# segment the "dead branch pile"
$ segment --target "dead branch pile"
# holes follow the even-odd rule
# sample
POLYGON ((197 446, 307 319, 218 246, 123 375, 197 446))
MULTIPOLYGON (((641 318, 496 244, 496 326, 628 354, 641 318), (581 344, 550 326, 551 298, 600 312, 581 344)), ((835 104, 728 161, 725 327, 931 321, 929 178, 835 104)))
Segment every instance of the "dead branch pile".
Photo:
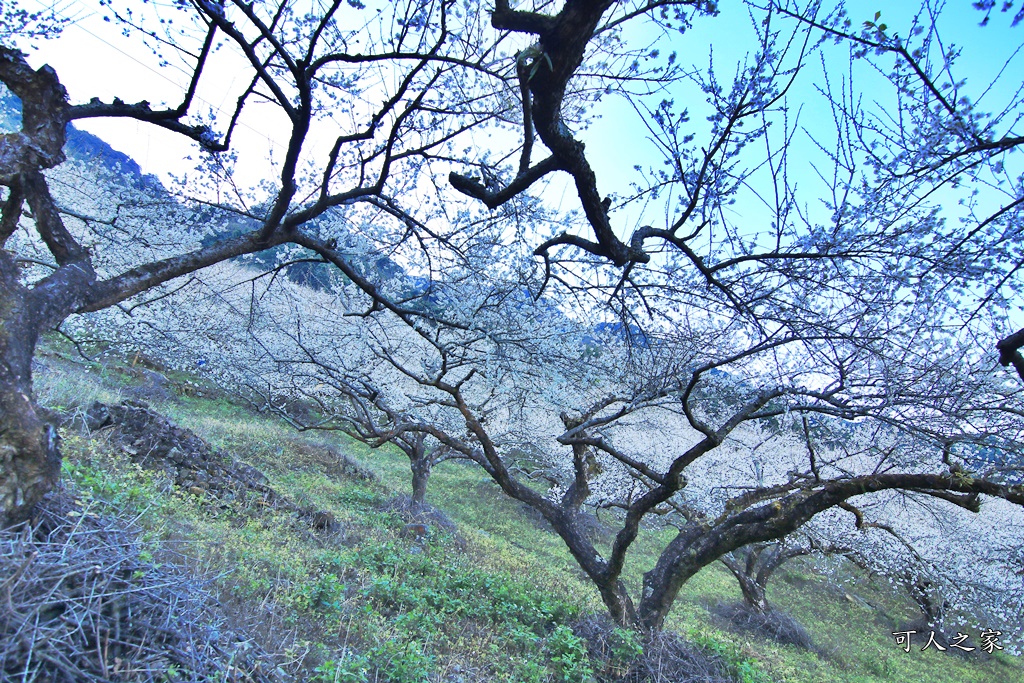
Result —
POLYGON ((0 679, 14 681, 86 682, 91 681, 275 681, 266 659, 253 645, 226 633, 214 599, 197 579, 173 562, 152 562, 136 531, 114 517, 103 515, 62 493, 45 502, 31 523, 0 532, 0 679))
POLYGON ((789 644, 813 651, 818 651, 811 636, 804 627, 791 616, 782 611, 771 610, 763 614, 753 610, 743 603, 733 604, 720 603, 711 611, 739 630, 750 632, 782 644, 789 644))
POLYGON ((616 640, 621 640, 617 627, 607 614, 590 614, 576 621, 572 627, 575 635, 585 640, 591 661, 597 668, 597 680, 603 683, 732 683, 734 679, 729 673, 727 665, 719 655, 705 648, 689 642, 672 632, 663 632, 649 635, 643 639, 641 652, 630 652, 630 648, 616 647, 616 640))

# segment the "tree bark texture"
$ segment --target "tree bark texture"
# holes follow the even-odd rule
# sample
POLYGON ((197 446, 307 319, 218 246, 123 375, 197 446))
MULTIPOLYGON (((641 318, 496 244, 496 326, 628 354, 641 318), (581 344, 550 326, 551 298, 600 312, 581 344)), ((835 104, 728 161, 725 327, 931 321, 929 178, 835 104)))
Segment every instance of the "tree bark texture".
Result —
POLYGON ((56 485, 60 471, 60 457, 56 432, 53 426, 44 422, 38 415, 32 389, 31 363, 38 335, 37 310, 29 291, 17 282, 17 267, 9 254, 0 250, 0 525, 5 527, 25 520, 41 497, 56 485))
POLYGON ((755 544, 738 550, 724 556, 721 560, 734 576, 739 584, 746 607, 759 614, 765 614, 770 610, 766 596, 767 581, 781 562, 782 551, 775 545, 771 549, 761 544, 755 544))
POLYGON ((755 578, 741 574, 735 575, 739 583, 745 604, 753 611, 759 614, 766 614, 769 610, 766 594, 766 587, 758 583, 755 578))
POLYGON ((432 467, 430 454, 422 452, 422 448, 419 458, 411 459, 412 485, 412 501, 415 505, 420 506, 424 504, 428 482, 432 467))

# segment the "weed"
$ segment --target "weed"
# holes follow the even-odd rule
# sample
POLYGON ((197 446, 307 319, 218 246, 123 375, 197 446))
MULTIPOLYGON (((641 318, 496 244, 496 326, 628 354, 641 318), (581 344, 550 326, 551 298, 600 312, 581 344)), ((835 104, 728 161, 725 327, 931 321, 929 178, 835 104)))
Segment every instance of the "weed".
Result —
POLYGON ((575 635, 570 627, 558 624, 547 639, 546 647, 555 672, 556 680, 560 683, 586 683, 593 680, 594 671, 587 653, 587 644, 585 640, 575 635))

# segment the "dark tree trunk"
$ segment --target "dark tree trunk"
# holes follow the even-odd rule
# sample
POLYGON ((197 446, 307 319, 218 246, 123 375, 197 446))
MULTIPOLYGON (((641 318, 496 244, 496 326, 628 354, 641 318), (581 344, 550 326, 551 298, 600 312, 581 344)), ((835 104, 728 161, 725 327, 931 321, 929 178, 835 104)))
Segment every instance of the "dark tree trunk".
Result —
POLYGON ((29 291, 18 283, 18 269, 9 254, 0 250, 0 526, 6 526, 26 520, 34 506, 59 481, 60 459, 56 430, 39 417, 32 389, 31 363, 39 332, 37 311, 29 291))
POLYGON ((62 162, 68 111, 65 91, 50 67, 32 70, 18 51, 0 47, 0 79, 22 102, 22 133, 0 136, 0 184, 9 189, 0 209, 0 527, 27 519, 34 505, 57 484, 61 468, 56 429, 40 418, 32 388, 31 362, 40 333, 54 328, 74 312, 102 309, 171 279, 236 256, 268 248, 285 240, 281 235, 261 242, 254 233, 221 241, 178 256, 139 266, 98 284, 89 251, 79 244, 63 223, 59 209, 50 194, 43 171, 62 162), (19 228, 27 202, 35 231, 57 264, 52 273, 25 287, 14 256, 7 243, 19 228))
POLYGON ((759 614, 764 614, 769 611, 769 607, 766 597, 766 587, 758 582, 755 577, 748 576, 742 572, 735 575, 739 583, 745 604, 753 611, 759 614))
MULTIPOLYGON (((625 585, 619 577, 621 573, 614 570, 598 553, 588 533, 584 517, 587 513, 581 511, 578 506, 586 498, 586 491, 574 491, 575 485, 566 493, 563 503, 575 499, 576 507, 560 508, 538 509, 552 525, 556 533, 560 536, 574 558, 596 587, 612 619, 623 628, 639 629, 640 625, 637 611, 625 585)), ((576 465, 585 470, 586 464, 581 457, 576 457, 576 465)), ((584 449, 576 448, 576 456, 584 454, 584 449)))
POLYGON ((929 628, 940 629, 946 610, 946 602, 939 588, 930 580, 924 577, 914 575, 907 571, 905 576, 908 592, 920 609, 929 628))
POLYGON ((616 572, 610 572, 608 563, 602 559, 576 519, 568 520, 564 518, 574 516, 571 511, 562 517, 548 518, 576 561, 598 589, 600 595, 612 619, 621 627, 635 629, 639 629, 640 623, 637 611, 625 585, 616 572))
POLYGON ((62 162, 68 116, 65 91, 53 70, 47 66, 33 71, 19 51, 0 46, 0 81, 21 100, 22 126, 20 133, 0 136, 0 183, 9 189, 0 211, 0 527, 25 521, 38 501, 57 484, 61 468, 56 430, 40 418, 32 388, 31 363, 40 332, 59 324, 75 307, 95 277, 86 252, 64 228, 41 171, 62 162), (26 201, 30 207, 37 232, 59 267, 29 288, 22 284, 18 266, 6 243, 18 229, 26 201))
POLYGON ((766 598, 767 583, 776 570, 788 560, 811 552, 811 545, 787 545, 784 541, 769 543, 757 543, 735 550, 721 558, 722 563, 726 566, 738 581, 745 603, 749 609, 759 614, 764 614, 771 610, 766 598))
POLYGON ((810 510, 790 510, 788 515, 779 515, 783 510, 782 506, 764 506, 743 511, 725 523, 710 526, 698 521, 687 524, 663 551, 655 567, 645 573, 642 599, 639 608, 639 618, 644 631, 660 631, 681 587, 702 568, 738 550, 738 557, 728 558, 739 571, 734 571, 746 601, 758 612, 768 611, 765 587, 772 573, 789 555, 777 544, 766 545, 765 541, 778 539, 793 531, 811 517, 810 510))
POLYGON ((427 486, 432 467, 431 455, 421 452, 419 457, 411 460, 412 484, 412 501, 415 505, 420 506, 424 504, 427 486))
POLYGON ((9 182, 10 193, 0 215, 0 247, 13 233, 22 214, 23 200, 30 206, 37 231, 59 265, 51 274, 28 287, 22 285, 17 264, 9 250, 0 249, 0 524, 5 526, 25 521, 35 504, 58 482, 61 462, 56 430, 39 417, 32 384, 32 360, 41 331, 52 329, 82 304, 95 280, 95 273, 88 258, 88 252, 79 245, 65 228, 41 172, 25 172, 9 182))
MULTIPOLYGON (((638 614, 639 622, 643 630, 649 632, 656 632, 660 631, 682 585, 709 562, 699 562, 697 551, 683 555, 683 550, 689 545, 682 531, 662 553, 654 568, 644 574, 642 594, 638 614), (686 557, 690 561, 680 561, 681 557, 686 557)), ((691 530, 689 537, 699 536, 699 531, 691 530)))
POLYGON ((595 581, 602 599, 612 619, 620 626, 624 628, 639 629, 640 625, 637 612, 625 586, 622 581, 617 579, 613 581, 595 581))

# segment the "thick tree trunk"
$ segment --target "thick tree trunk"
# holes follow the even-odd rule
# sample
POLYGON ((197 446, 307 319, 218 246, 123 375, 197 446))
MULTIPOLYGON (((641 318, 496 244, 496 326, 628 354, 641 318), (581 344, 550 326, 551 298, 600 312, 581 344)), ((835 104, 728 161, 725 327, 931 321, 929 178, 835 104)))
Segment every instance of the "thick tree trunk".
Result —
POLYGON ((11 381, 5 372, 0 372, 0 526, 4 527, 24 521, 44 495, 54 488, 59 478, 61 461, 56 430, 38 417, 29 385, 11 381))
POLYGON ((634 604, 621 580, 607 581, 595 581, 602 599, 612 619, 620 626, 624 628, 638 629, 640 624, 634 604))
POLYGON ((769 608, 766 597, 766 587, 757 582, 756 578, 747 576, 744 574, 735 574, 741 589, 745 604, 753 611, 759 614, 764 614, 768 612, 769 608))
POLYGON ((0 526, 8 526, 25 520, 36 503, 57 484, 60 471, 60 459, 56 430, 39 418, 32 390, 31 364, 38 336, 38 315, 28 291, 17 282, 17 269, 9 255, 0 251, 0 526))
POLYGON ((427 486, 432 467, 431 459, 428 454, 424 454, 420 457, 412 460, 411 464, 412 478, 412 501, 415 505, 420 506, 424 504, 427 486))
POLYGON ((740 586, 744 601, 748 608, 757 613, 764 614, 771 610, 766 598, 767 583, 776 570, 789 559, 810 553, 810 548, 797 545, 786 547, 783 540, 775 543, 749 545, 731 552, 721 558, 722 563, 727 567, 737 580, 740 586))
MULTIPOLYGON (((557 514, 545 515, 580 566, 597 588, 611 618, 619 625, 625 628, 640 629, 640 623, 637 611, 625 585, 619 577, 621 573, 613 570, 599 554, 588 536, 582 513, 577 508, 559 509, 557 514)), ((572 497, 571 491, 566 498, 572 497)))
POLYGON ((696 566, 690 567, 683 571, 672 571, 662 566, 663 562, 660 559, 655 568, 645 573, 643 583, 643 593, 639 608, 639 622, 643 630, 649 632, 657 632, 661 630, 669 612, 681 587, 700 568, 696 566))

